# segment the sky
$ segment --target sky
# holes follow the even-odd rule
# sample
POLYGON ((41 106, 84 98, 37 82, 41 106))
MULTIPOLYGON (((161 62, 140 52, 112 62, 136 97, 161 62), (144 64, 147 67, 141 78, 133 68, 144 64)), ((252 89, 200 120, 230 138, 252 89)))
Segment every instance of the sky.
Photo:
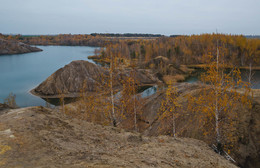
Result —
POLYGON ((67 33, 76 34, 105 33, 145 33, 169 35, 176 34, 183 35, 208 33, 212 33, 217 31, 220 33, 231 34, 260 35, 260 0, 0 0, 0 33, 5 34, 63 34, 67 33))

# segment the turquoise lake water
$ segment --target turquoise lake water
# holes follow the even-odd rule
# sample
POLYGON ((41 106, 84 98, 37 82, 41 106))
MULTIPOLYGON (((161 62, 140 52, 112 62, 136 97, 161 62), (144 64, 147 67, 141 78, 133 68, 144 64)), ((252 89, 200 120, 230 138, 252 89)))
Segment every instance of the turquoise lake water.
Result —
MULTIPOLYGON (((45 105, 45 101, 42 99, 29 93, 30 90, 34 88, 42 82, 49 76, 57 70, 62 67, 74 60, 86 60, 90 62, 94 62, 86 57, 94 54, 94 50, 98 48, 94 47, 78 46, 36 46, 44 50, 41 52, 37 52, 24 54, 10 55, 6 55, 0 56, 0 103, 3 103, 5 98, 7 98, 11 92, 16 95, 16 102, 19 107, 21 107, 45 105)), ((260 71, 255 71, 253 79, 253 88, 260 89, 260 71)), ((157 86, 153 86, 142 91, 142 97, 147 97, 157 92, 157 86)), ((194 76, 187 79, 186 82, 192 83, 198 81, 198 77, 194 76)), ((246 79, 247 71, 242 71, 242 75, 245 81, 246 79)))
POLYGON ((3 103, 5 99, 11 92, 16 95, 16 102, 19 107, 34 106, 45 105, 45 101, 38 97, 32 95, 28 92, 42 82, 49 76, 57 70, 62 67, 74 60, 87 60, 93 62, 92 60, 88 60, 87 56, 94 55, 95 47, 67 46, 35 46, 44 50, 41 52, 36 52, 24 54, 10 55, 4 55, 0 56, 0 103, 3 103))
MULTIPOLYGON (((260 89, 260 72, 259 70, 256 70, 252 71, 252 79, 251 84, 253 89, 260 89)), ((241 70, 241 74, 242 80, 248 82, 249 71, 247 70, 241 70)), ((188 78, 185 81, 185 82, 192 83, 199 81, 199 77, 197 76, 192 76, 188 78)))

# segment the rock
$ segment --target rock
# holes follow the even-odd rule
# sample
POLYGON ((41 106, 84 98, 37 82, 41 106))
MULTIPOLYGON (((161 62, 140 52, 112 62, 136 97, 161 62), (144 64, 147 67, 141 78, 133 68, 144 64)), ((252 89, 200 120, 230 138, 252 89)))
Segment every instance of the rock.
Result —
POLYGON ((34 47, 27 45, 23 43, 12 40, 8 41, 3 39, 0 39, 0 55, 4 55, 19 54, 33 52, 43 51, 42 50, 36 47, 34 47))
POLYGON ((113 127, 96 125, 85 121, 74 119, 54 110, 41 107, 27 107, 29 108, 13 109, 0 116, 0 149, 4 149, 0 152, 1 168, 24 167, 51 167, 74 168, 91 167, 95 168, 106 167, 170 167, 200 167, 233 168, 237 167, 217 154, 212 150, 203 142, 198 140, 186 138, 179 138, 175 139, 167 136, 151 137, 142 136, 138 133, 134 133, 123 131, 119 131, 119 128, 115 129, 113 127))
MULTIPOLYGON (((95 64, 91 63, 87 61, 80 60, 78 61, 74 61, 62 68, 61 68, 55 72, 37 87, 31 91, 34 94, 44 98, 57 98, 60 94, 64 94, 64 97, 75 97, 79 96, 84 86, 84 91, 89 92, 94 92, 98 90, 98 86, 102 85, 108 81, 109 77, 109 71, 106 69, 95 64)), ((136 75, 136 80, 139 84, 144 85, 152 85, 159 81, 157 78, 149 73, 149 70, 137 70, 136 75)), ((116 73, 115 80, 113 85, 117 88, 121 86, 121 82, 130 74, 130 70, 121 70, 116 73)))

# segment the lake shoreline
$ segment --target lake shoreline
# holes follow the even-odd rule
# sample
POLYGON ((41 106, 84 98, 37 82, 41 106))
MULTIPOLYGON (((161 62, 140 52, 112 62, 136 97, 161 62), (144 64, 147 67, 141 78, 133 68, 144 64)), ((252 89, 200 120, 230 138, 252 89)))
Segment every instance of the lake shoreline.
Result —
POLYGON ((28 45, 24 43, 13 40, 7 40, 0 38, 0 56, 7 55, 23 54, 28 53, 44 51, 42 49, 32 46, 28 45))
POLYGON ((39 47, 44 50, 41 52, 37 52, 20 54, 8 55, 4 55, 0 56, 0 75, 0 79, 5 82, 0 82, 0 102, 3 102, 8 96, 11 92, 16 95, 16 102, 19 107, 24 107, 45 105, 45 101, 37 95, 31 93, 30 91, 37 86, 54 72, 68 64, 74 60, 86 60, 92 62, 94 62, 86 57, 90 55, 94 55, 94 50, 98 47, 74 46, 41 46, 39 47))
MULTIPOLYGON (((194 65, 185 65, 190 68, 200 69, 204 69, 210 67, 208 65, 204 64, 198 64, 194 65)), ((249 66, 243 66, 238 68, 241 70, 249 70, 250 68, 249 66)), ((251 70, 257 70, 258 71, 259 70, 260 72, 260 67, 258 66, 256 67, 252 67, 251 66, 251 70)), ((228 67, 226 68, 230 68, 232 67, 228 67)))

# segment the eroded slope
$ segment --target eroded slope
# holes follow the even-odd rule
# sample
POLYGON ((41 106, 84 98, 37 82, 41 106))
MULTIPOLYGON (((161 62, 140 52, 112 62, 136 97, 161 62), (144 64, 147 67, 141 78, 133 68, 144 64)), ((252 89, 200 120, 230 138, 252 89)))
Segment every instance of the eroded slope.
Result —
POLYGON ((57 111, 40 107, 28 107, 30 108, 12 109, 0 115, 0 139, 1 151, 0 163, 2 168, 23 167, 63 167, 80 167, 78 168, 87 167, 225 167, 230 168, 235 166, 220 156, 215 153, 204 143, 198 140, 183 138, 174 139, 170 137, 163 136, 155 137, 146 137, 136 133, 125 132, 124 130, 111 127, 105 127, 82 121, 68 118, 57 111))

